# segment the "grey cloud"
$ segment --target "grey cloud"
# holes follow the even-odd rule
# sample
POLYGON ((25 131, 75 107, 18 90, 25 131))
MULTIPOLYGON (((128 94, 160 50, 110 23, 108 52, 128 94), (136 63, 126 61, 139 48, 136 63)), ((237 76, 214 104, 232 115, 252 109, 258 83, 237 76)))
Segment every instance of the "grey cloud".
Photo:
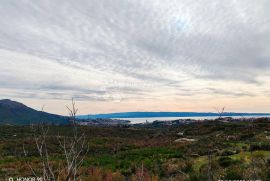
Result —
MULTIPOLYGON (((40 1, 28 0, 20 1, 12 0, 8 1, 2 0, 0 4, 0 48, 2 49, 48 59, 53 62, 57 62, 63 66, 73 67, 78 70, 89 71, 93 69, 112 74, 119 74, 123 79, 129 78, 135 81, 153 84, 162 91, 169 89, 181 89, 189 80, 232 81, 254 84, 260 84, 259 76, 269 75, 270 65, 270 23, 270 14, 268 9, 270 2, 266 0, 255 2, 251 0, 227 1, 214 2, 209 0, 204 1, 144 0, 108 0, 48 1, 44 0, 40 1), (206 3, 209 7, 205 8, 206 3)), ((16 88, 21 87, 34 90, 38 89, 49 92, 49 96, 65 99, 66 95, 60 96, 59 92, 69 91, 71 97, 75 91, 81 99, 87 99, 91 96, 101 97, 110 92, 123 92, 123 94, 146 95, 152 88, 139 86, 133 87, 121 86, 114 88, 110 85, 102 87, 92 87, 76 86, 76 82, 64 83, 63 79, 38 82, 34 82, 30 79, 22 80, 11 73, 7 74, 0 73, 1 88, 16 88)), ((238 96, 252 96, 252 94, 235 90, 227 93, 225 89, 219 90, 208 89, 210 93, 238 96)), ((190 87, 188 95, 204 91, 200 90, 194 92, 190 87)), ((96 98, 97 101, 103 98, 96 98)))
POLYGON ((239 90, 235 91, 226 91, 221 89, 213 88, 208 88, 205 90, 211 94, 213 93, 214 94, 229 96, 238 97, 242 97, 246 96, 250 97, 255 95, 254 94, 250 92, 246 91, 239 90))

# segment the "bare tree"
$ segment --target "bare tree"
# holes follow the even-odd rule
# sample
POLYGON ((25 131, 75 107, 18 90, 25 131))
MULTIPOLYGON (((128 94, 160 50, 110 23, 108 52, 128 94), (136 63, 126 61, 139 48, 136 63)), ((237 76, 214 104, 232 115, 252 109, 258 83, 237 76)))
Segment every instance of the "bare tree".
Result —
POLYGON ((78 125, 76 122, 76 116, 78 109, 76 108, 74 100, 72 98, 72 103, 71 107, 66 106, 69 111, 70 119, 71 124, 72 124, 73 131, 73 135, 70 139, 64 138, 62 140, 60 136, 58 136, 58 140, 61 147, 64 153, 66 161, 66 174, 65 179, 66 181, 70 181, 71 179, 75 181, 79 179, 80 176, 78 174, 79 168, 80 168, 89 149, 86 142, 86 137, 84 133, 80 134, 78 134, 78 125))
POLYGON ((76 115, 78 111, 78 108, 76 108, 74 99, 72 97, 72 100, 71 107, 67 106, 66 107, 68 111, 69 115, 69 120, 74 127, 76 124, 76 115))
MULTIPOLYGON (((37 126, 37 130, 34 130, 34 127, 32 127, 34 133, 33 134, 35 145, 37 149, 39 157, 41 161, 42 167, 42 176, 44 180, 56 180, 54 172, 52 171, 53 169, 49 159, 49 157, 46 140, 47 140, 48 133, 49 129, 48 127, 42 124, 41 124, 37 126)), ((31 170, 33 174, 33 175, 37 176, 37 174, 36 172, 31 165, 30 162, 27 162, 27 164, 31 170)), ((28 152, 26 150, 24 145, 23 144, 23 149, 25 157, 26 156, 28 156, 28 152)))
MULTIPOLYGON (((42 176, 44 181, 56 181, 60 180, 60 177, 66 181, 75 181, 80 180, 79 170, 82 165, 86 155, 89 149, 86 141, 86 137, 84 133, 78 134, 78 125, 76 122, 76 115, 78 110, 75 106, 74 100, 72 98, 72 103, 71 107, 66 106, 69 112, 70 120, 69 120, 72 126, 72 136, 70 137, 60 136, 58 133, 57 139, 65 159, 64 165, 62 167, 58 166, 58 169, 53 169, 48 152, 47 141, 49 127, 43 124, 37 126, 37 130, 34 130, 34 136, 35 145, 37 149, 42 166, 42 176)), ((26 162, 32 171, 33 175, 37 176, 38 175, 29 162, 26 162)), ((23 148, 25 156, 28 156, 28 154, 23 144, 23 148)), ((31 128, 34 129, 35 125, 31 128)))
POLYGON ((218 120, 219 119, 221 119, 223 114, 224 114, 225 108, 225 107, 220 108, 222 109, 218 108, 215 107, 214 109, 218 112, 219 116, 218 120))
MULTIPOLYGON (((49 129, 49 127, 42 122, 41 122, 36 126, 35 127, 32 123, 30 126, 33 133, 34 142, 42 165, 42 174, 43 180, 48 180, 53 181, 51 180, 56 180, 55 174, 53 171, 52 165, 50 162, 47 146, 47 140, 49 129)), ((32 174, 36 176, 37 178, 37 174, 30 163, 30 162, 27 161, 27 164, 31 170, 32 174)), ((26 150, 24 144, 23 147, 23 151, 25 156, 28 156, 28 152, 26 150)), ((44 110, 45 105, 43 105, 41 109, 42 113, 44 110)))

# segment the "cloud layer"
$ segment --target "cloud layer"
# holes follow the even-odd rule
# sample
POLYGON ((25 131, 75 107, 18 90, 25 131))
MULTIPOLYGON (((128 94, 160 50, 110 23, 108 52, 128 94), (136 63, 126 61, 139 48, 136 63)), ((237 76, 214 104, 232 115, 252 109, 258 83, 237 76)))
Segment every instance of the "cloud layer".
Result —
MULTIPOLYGON (((130 101, 147 101, 161 103, 166 100, 197 101, 225 97, 242 101, 250 98, 265 99, 264 106, 270 105, 268 90, 270 77, 270 14, 269 10, 270 4, 269 0, 232 0, 224 1, 202 0, 110 0, 80 0, 76 1, 62 0, 53 1, 15 0, 0 0, 0 92, 3 97, 54 100, 67 100, 73 97, 81 101, 105 102, 114 101, 124 103, 130 101)), ((262 112, 267 109, 262 107, 262 112)))

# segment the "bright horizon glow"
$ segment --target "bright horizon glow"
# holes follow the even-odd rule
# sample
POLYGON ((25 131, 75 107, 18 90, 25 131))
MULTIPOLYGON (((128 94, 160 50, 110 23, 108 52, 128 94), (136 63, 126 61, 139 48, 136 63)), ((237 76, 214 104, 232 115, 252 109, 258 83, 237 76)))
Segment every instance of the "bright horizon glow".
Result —
POLYGON ((234 0, 222 1, 206 0, 202 1, 192 0, 82 0, 75 1, 67 0, 54 1, 50 0, 19 0, 0 1, 0 99, 10 99, 21 102, 36 109, 40 109, 45 104, 45 112, 67 115, 65 106, 70 104, 71 97, 75 99, 79 110, 79 114, 87 114, 140 111, 199 112, 214 112, 213 107, 226 107, 226 112, 260 112, 269 113, 270 103, 270 20, 270 0, 234 0))

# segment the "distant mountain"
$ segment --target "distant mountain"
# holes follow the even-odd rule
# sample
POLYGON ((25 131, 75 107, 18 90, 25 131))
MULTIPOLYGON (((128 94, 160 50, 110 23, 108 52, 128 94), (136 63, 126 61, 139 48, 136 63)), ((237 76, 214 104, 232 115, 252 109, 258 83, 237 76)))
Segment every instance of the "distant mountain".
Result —
MULTIPOLYGON (((214 116, 218 117, 220 115, 216 113, 207 112, 209 113, 199 112, 121 112, 119 113, 115 113, 101 114, 83 115, 76 117, 80 119, 97 118, 136 118, 163 117, 203 117, 214 116)), ((233 113, 227 112, 222 115, 223 116, 229 117, 232 116, 270 116, 270 114, 268 113, 233 113)))
POLYGON ((67 124, 69 120, 65 117, 40 111, 35 110, 21 103, 7 99, 2 99, 4 100, 0 100, 0 124, 1 124, 24 125, 42 123, 51 124, 67 124))

